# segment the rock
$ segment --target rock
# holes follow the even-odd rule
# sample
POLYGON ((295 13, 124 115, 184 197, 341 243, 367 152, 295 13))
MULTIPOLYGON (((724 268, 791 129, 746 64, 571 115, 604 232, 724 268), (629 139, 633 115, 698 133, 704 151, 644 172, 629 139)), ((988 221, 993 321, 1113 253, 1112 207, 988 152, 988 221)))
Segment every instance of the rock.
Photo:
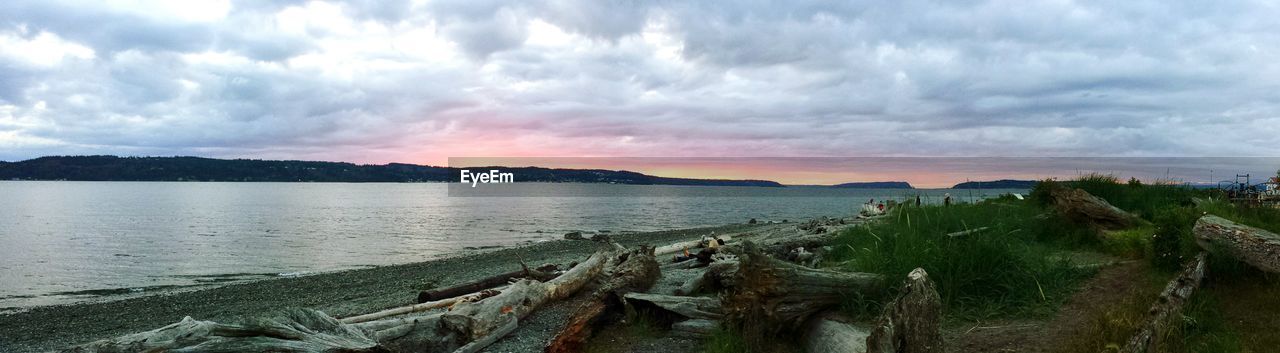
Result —
POLYGON ((758 221, 754 218, 752 218, 746 223, 749 224, 757 224, 758 221))
POLYGON ((611 237, 607 234, 601 233, 597 233, 599 234, 595 234, 590 238, 592 241, 601 242, 609 242, 611 241, 611 237))
POLYGON ((584 240, 582 233, 578 231, 573 231, 575 232, 569 232, 564 235, 564 239, 571 240, 584 240))

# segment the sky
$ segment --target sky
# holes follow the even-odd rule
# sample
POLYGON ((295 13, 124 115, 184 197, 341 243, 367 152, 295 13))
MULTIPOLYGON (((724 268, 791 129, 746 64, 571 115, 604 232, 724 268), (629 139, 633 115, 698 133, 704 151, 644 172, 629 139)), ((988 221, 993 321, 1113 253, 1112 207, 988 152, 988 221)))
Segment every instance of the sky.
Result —
POLYGON ((214 157, 445 164, 450 156, 560 157, 1073 156, 1280 156, 1280 4, 1269 1, 630 1, 626 0, 268 1, 255 0, 107 1, 0 1, 0 160, 15 161, 46 155, 193 155, 214 157))

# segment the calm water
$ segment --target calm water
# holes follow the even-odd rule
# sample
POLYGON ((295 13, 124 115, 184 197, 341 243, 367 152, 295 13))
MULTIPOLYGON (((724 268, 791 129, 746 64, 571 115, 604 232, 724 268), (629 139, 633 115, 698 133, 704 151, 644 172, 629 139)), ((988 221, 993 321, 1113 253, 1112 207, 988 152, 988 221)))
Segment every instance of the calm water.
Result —
POLYGON ((749 219, 772 220, 848 215, 869 198, 900 198, 919 191, 935 202, 945 191, 962 198, 1000 195, 1011 190, 868 190, 801 187, 779 188, 646 186, 582 184, 516 184, 528 188, 594 189, 593 194, 616 193, 617 197, 448 197, 445 184, 243 183, 87 182, 1 182, 0 190, 0 308, 19 308, 141 293, 160 289, 428 260, 473 248, 514 245, 556 239, 571 230, 647 231, 744 222, 749 219))

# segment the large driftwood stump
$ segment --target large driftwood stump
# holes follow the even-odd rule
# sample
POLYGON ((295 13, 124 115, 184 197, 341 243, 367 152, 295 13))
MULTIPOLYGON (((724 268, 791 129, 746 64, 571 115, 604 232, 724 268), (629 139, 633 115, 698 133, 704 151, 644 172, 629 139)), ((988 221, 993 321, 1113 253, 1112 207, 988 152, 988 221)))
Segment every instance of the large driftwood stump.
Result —
POLYGON ((739 266, 733 274, 732 285, 722 298, 729 323, 738 327, 749 340, 758 340, 750 343, 760 346, 779 333, 793 331, 801 326, 812 314, 836 305, 850 295, 879 293, 883 288, 883 278, 876 274, 840 272, 808 268, 775 259, 763 254, 754 243, 746 242, 739 248, 730 248, 738 258, 739 266))
POLYGON ((656 282, 660 274, 658 264, 653 253, 653 247, 642 246, 637 249, 620 254, 611 261, 604 271, 603 282, 593 294, 591 300, 576 310, 566 325, 545 348, 545 352, 565 353, 582 351, 596 329, 610 318, 621 313, 624 306, 623 297, 628 293, 646 290, 656 282))
POLYGON ((1100 229, 1113 230, 1128 228, 1136 222, 1136 217, 1081 189, 1057 188, 1050 193, 1054 208, 1060 213, 1072 221, 1090 225, 1100 229))
POLYGON ((188 316, 179 322, 151 331, 133 334, 72 347, 62 351, 83 353, 92 352, 262 352, 390 352, 363 331, 341 323, 318 311, 298 309, 285 312, 282 316, 236 324, 225 324, 208 321, 197 321, 188 316))
POLYGON ((1216 216, 1207 215, 1200 218, 1193 227, 1193 232, 1199 245, 1206 250, 1213 251, 1223 250, 1232 256, 1261 270, 1274 273, 1280 273, 1280 235, 1264 230, 1239 224, 1216 216))
POLYGON ((1183 271, 1173 280, 1166 287, 1154 305, 1150 308, 1147 321, 1129 341, 1121 352, 1130 353, 1162 352, 1162 346, 1169 333, 1177 329, 1182 322, 1181 312, 1182 308, 1198 287, 1204 275, 1208 252, 1201 252, 1194 260, 1187 264, 1183 271))
POLYGON ((886 306, 882 315, 866 341, 867 352, 878 353, 924 353, 943 352, 942 338, 939 327, 941 316, 941 302, 933 283, 923 269, 917 268, 910 273, 898 297, 886 306))

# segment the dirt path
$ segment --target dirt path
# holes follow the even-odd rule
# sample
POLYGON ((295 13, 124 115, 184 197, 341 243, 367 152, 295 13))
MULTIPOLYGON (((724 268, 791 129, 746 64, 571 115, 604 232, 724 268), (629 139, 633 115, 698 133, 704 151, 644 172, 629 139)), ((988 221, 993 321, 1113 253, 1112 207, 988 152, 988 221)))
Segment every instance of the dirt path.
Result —
POLYGON ((1136 295, 1132 291, 1149 291, 1151 298, 1158 294, 1158 289, 1146 284, 1150 281, 1147 262, 1136 261, 1103 268, 1092 278, 1084 283, 1051 320, 1007 320, 977 323, 951 328, 946 334, 950 353, 992 353, 996 352, 1039 353, 1065 352, 1072 340, 1080 335, 1088 335, 1098 310, 1120 305, 1136 295))

